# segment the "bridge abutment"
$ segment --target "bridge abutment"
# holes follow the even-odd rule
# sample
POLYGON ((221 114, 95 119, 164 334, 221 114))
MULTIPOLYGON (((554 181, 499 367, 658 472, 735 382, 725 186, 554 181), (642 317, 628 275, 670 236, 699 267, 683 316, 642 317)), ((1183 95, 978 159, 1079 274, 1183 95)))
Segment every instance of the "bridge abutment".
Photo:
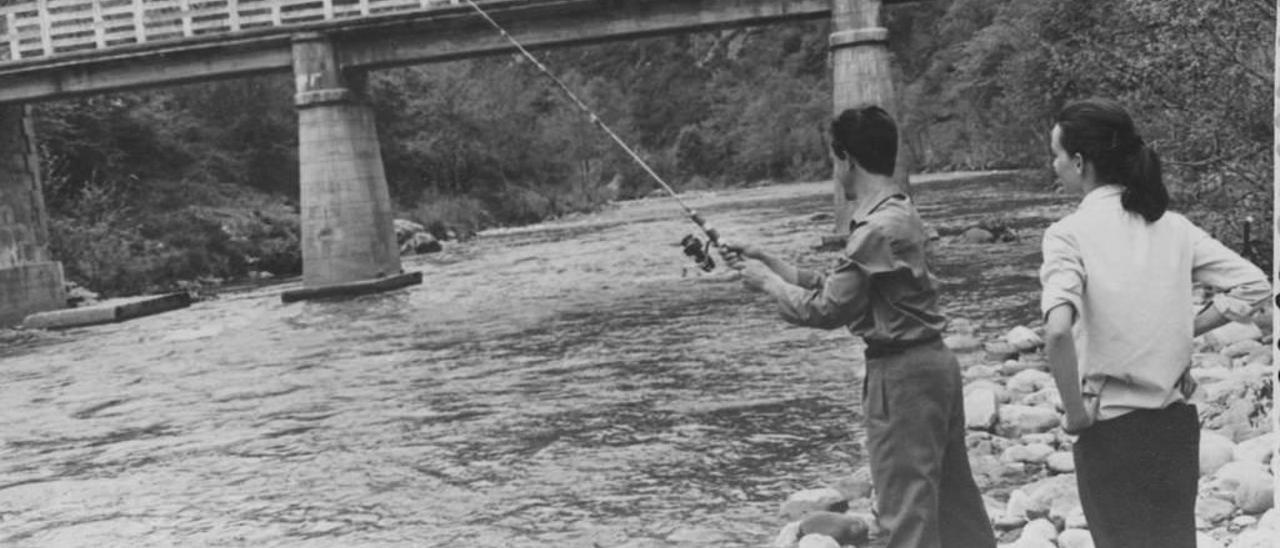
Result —
POLYGON ((66 308, 66 296, 62 264, 52 260, 48 246, 49 240, 46 212, 42 194, 38 155, 32 121, 28 107, 18 104, 0 104, 0 327, 19 323, 30 313, 66 308))
POLYGON ((303 262, 303 289, 284 293, 284 301, 379 291, 421 282, 421 273, 403 273, 393 225, 393 213, 378 140, 373 109, 365 99, 363 75, 345 75, 336 62, 335 45, 322 34, 295 35, 293 47, 296 88, 295 104, 298 111, 301 213, 301 243, 303 262))
MULTIPOLYGON (((894 179, 904 191, 909 191, 908 175, 910 167, 909 152, 901 136, 902 120, 893 82, 888 47, 888 30, 880 26, 881 0, 832 0, 832 33, 829 44, 833 68, 833 103, 835 115, 853 106, 872 104, 880 106, 890 113, 898 123, 900 128, 897 162, 894 179)), ((848 234, 851 209, 847 203, 841 185, 837 181, 834 186, 836 234, 848 234)))

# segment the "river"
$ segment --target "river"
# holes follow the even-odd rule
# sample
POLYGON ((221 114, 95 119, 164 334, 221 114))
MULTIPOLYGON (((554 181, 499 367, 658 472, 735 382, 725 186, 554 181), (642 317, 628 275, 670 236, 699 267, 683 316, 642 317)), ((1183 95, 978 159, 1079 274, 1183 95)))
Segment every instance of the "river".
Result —
MULTIPOLYGON (((778 507, 795 491, 824 485, 863 464, 858 400, 862 344, 844 332, 791 328, 725 269, 704 275, 683 257, 676 243, 692 227, 669 199, 620 203, 600 213, 516 229, 493 230, 437 254, 404 258, 405 269, 424 272, 422 286, 349 300, 281 304, 279 293, 296 282, 222 294, 188 308, 119 324, 52 332, 8 331, 0 337, 0 546, 348 546, 533 547, 764 546, 783 524, 778 507)), ((1021 173, 976 177, 926 177, 916 194, 926 220, 943 234, 934 257, 948 315, 964 319, 990 338, 1035 319, 1039 235, 1052 219, 1066 212, 1066 199, 1045 189, 1045 175, 1021 173), (992 244, 952 243, 951 234, 993 218, 1016 230, 1017 241, 992 244)), ((753 241, 811 267, 829 263, 835 255, 809 249, 830 227, 830 182, 693 193, 685 198, 728 238, 753 241)))

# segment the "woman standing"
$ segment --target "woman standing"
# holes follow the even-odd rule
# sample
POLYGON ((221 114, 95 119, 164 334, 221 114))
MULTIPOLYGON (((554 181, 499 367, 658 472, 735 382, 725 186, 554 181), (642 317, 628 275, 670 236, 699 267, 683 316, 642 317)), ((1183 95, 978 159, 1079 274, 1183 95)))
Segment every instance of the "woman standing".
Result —
POLYGON ((1246 321, 1256 305, 1268 301, 1270 290, 1266 274, 1180 215, 1166 211, 1169 200, 1156 153, 1145 144, 1128 113, 1115 101, 1095 99, 1071 103, 1060 112, 1051 133, 1054 170, 1066 190, 1083 196, 1077 211, 1049 227, 1044 235, 1041 308, 1045 316, 1047 355, 1064 407, 1067 433, 1080 434, 1074 447, 1079 495, 1097 548, 1195 548, 1194 512, 1198 475, 1199 423, 1196 407, 1186 402, 1193 388, 1188 372, 1194 336, 1234 320, 1246 321), (1220 292, 1197 314, 1188 313, 1194 281, 1216 288, 1220 292))

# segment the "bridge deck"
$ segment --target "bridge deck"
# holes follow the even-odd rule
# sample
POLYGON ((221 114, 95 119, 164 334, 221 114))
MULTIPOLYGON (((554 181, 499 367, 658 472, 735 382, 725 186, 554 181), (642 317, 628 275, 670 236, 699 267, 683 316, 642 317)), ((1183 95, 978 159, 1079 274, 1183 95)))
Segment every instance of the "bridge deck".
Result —
POLYGON ((254 29, 288 27, 317 22, 350 19, 380 15, 433 10, 460 4, 460 0, 0 0, 0 62, 52 57, 59 54, 111 48, 124 45, 166 42, 218 34, 231 35, 254 29))
MULTIPOLYGON (((337 61, 343 68, 368 69, 466 58, 512 52, 511 46, 483 22, 463 0, 0 0, 0 104, 39 100, 292 70, 291 37, 300 33, 321 32, 339 44, 337 61)), ((631 39, 666 34, 830 17, 833 0, 477 0, 529 48, 551 47, 631 39)), ((883 4, 909 3, 914 0, 882 0, 883 4)))

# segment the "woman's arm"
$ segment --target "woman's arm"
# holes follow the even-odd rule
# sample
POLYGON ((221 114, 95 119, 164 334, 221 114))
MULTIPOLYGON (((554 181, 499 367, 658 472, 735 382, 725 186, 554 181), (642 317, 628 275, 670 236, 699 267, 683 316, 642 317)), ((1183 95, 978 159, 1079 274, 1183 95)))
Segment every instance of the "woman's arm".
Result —
POLYGON ((1042 244, 1043 263, 1040 270, 1042 288, 1041 309, 1044 313, 1046 350, 1051 372, 1061 396, 1066 420, 1063 428, 1069 433, 1075 434, 1090 426, 1096 419, 1098 400, 1096 394, 1087 404, 1084 398, 1078 358, 1072 329, 1082 306, 1086 275, 1076 240, 1066 225, 1055 223, 1046 230, 1042 244))
POLYGON ((1194 336, 1198 336, 1224 325, 1230 321, 1225 315, 1211 304, 1204 307, 1194 318, 1194 327, 1193 332, 1194 336))
POLYGON ((1271 288, 1266 274, 1259 268, 1193 225, 1193 265, 1192 276, 1195 281, 1209 285, 1219 291, 1208 305, 1197 314, 1194 321, 1194 333, 1199 335, 1231 321, 1248 322, 1258 307, 1270 302, 1271 288))
POLYGON ((1066 420, 1064 428, 1068 434, 1076 434, 1092 425, 1096 418, 1096 409, 1092 409, 1085 403, 1072 330, 1075 313, 1074 309, 1069 303, 1055 307, 1048 312, 1046 322, 1046 352, 1051 372, 1061 396, 1066 420))

